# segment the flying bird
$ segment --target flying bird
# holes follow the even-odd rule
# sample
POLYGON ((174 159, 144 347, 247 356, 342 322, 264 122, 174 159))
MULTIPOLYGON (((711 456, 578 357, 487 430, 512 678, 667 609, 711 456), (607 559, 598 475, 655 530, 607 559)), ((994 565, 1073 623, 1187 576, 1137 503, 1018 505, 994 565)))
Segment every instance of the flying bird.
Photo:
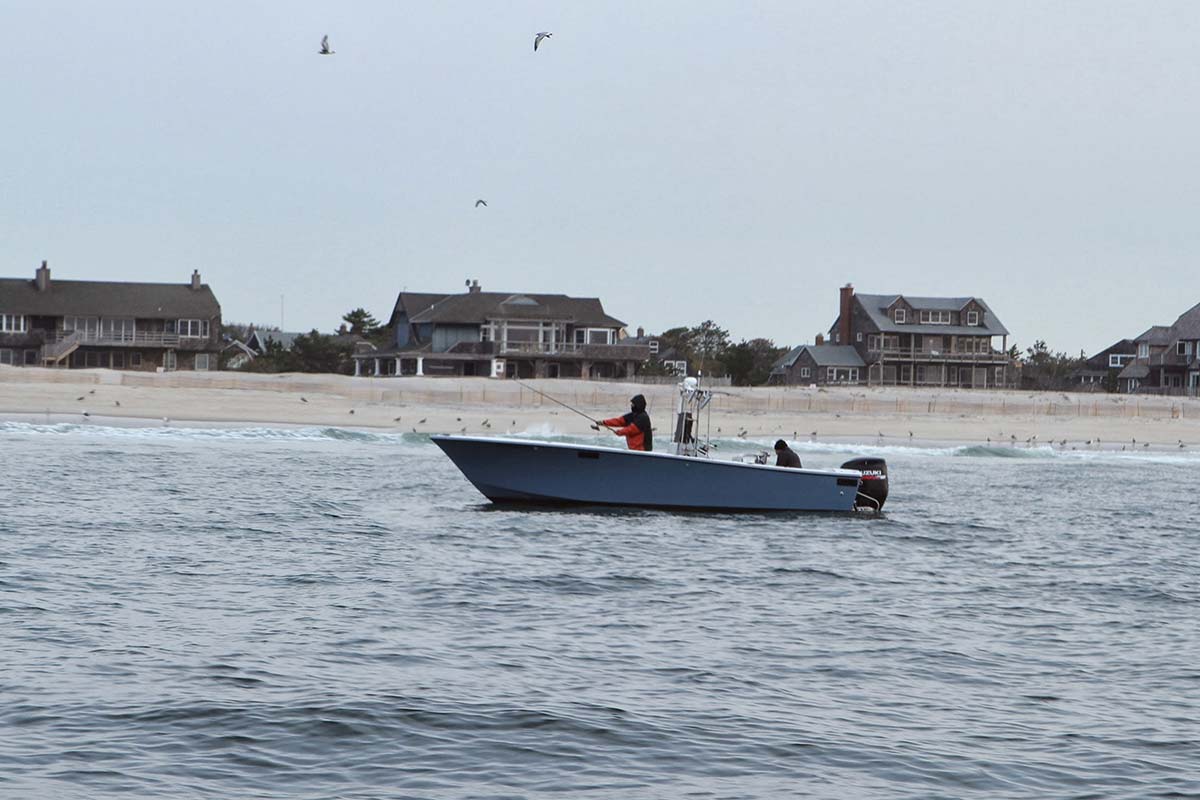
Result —
POLYGON ((551 37, 553 34, 550 32, 538 32, 536 35, 534 45, 534 51, 537 51, 540 43, 543 39, 551 37))
POLYGON ((330 55, 336 53, 330 48, 328 35, 324 35, 321 41, 321 49, 319 50, 319 54, 324 55, 330 55))
POLYGON ((475 207, 477 208, 481 206, 487 207, 487 202, 483 199, 477 199, 475 203, 475 207))

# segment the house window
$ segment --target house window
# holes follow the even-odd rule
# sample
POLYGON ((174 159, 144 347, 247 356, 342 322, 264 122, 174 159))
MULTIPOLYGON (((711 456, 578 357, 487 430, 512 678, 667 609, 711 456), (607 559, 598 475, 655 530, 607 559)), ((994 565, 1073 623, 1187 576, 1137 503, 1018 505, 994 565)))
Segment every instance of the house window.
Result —
POLYGON ((28 349, 24 351, 24 361, 25 365, 37 365, 38 361, 38 350, 28 349))
POLYGON ((1132 356, 1125 354, 1110 354, 1108 365, 1111 368, 1119 368, 1123 366, 1127 360, 1131 359, 1132 356))
POLYGON ((7 333, 23 333, 27 331, 27 320, 24 315, 0 314, 0 332, 7 333))
POLYGON ((979 311, 967 311, 967 326, 977 326, 979 323, 979 311))
POLYGON ((175 351, 171 350, 167 350, 164 354, 163 363, 164 370, 171 371, 176 369, 177 360, 175 351))
POLYGON ((209 334, 209 324, 208 320, 194 319, 182 319, 178 321, 177 331, 180 337, 197 338, 208 338, 209 334))
POLYGON ((210 355, 206 353, 199 353, 195 355, 194 365, 194 369, 198 371, 208 371, 210 368, 210 355))
POLYGON ((103 366, 102 361, 102 356, 108 355, 106 353, 102 353, 99 351, 87 351, 85 354, 85 366, 89 368, 97 368, 103 366))
POLYGON ((863 336, 862 332, 858 332, 856 335, 856 341, 858 342, 862 342, 863 340, 863 336))
POLYGON ((611 331, 607 329, 589 329, 588 334, 588 344, 611 344, 611 331))
POLYGON ((999 386, 1004 384, 1004 367, 999 366, 995 368, 995 385, 999 386))
POLYGON ((14 365, 14 351, 10 349, 0 349, 0 365, 7 365, 11 366, 14 365))
POLYGON ((951 324, 951 311, 936 311, 923 310, 919 312, 919 319, 922 324, 945 325, 951 324))
POLYGON ((132 352, 130 354, 129 363, 130 367, 141 367, 142 363, 142 356, 141 352, 132 352))
POLYGON ((1177 355, 1188 355, 1190 351, 1189 343, 1181 340, 1177 342, 1177 346, 1176 349, 1177 355))
POLYGON ((659 340, 651 340, 649 343, 649 350, 651 354, 657 354, 659 351, 659 340))
POLYGON ((800 370, 800 378, 810 378, 810 367, 802 367, 800 370))
POLYGON ((894 314, 894 319, 897 324, 904 324, 906 321, 906 309, 902 308, 896 308, 894 314))
POLYGON ((114 351, 111 356, 112 361, 111 366, 115 369, 123 369, 125 366, 125 354, 121 351, 114 351))
POLYGON ((1149 344, 1145 342, 1138 344, 1138 358, 1149 358, 1149 344))

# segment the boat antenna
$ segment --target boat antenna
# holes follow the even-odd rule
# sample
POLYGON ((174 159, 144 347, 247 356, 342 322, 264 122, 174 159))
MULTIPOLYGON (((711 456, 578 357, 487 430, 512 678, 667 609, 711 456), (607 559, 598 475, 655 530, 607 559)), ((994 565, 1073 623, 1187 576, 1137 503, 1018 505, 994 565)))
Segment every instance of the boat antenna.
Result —
POLYGON ((581 411, 559 400, 544 392, 522 382, 517 379, 516 383, 520 386, 533 392, 583 417, 587 419, 596 425, 603 426, 603 423, 595 419, 581 411))

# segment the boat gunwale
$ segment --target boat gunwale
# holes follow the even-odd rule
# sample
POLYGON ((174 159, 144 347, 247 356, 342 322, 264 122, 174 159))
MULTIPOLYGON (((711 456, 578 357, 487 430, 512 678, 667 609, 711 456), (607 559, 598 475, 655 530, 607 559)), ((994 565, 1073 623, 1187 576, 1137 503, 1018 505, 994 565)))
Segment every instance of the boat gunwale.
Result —
POLYGON ((790 474, 806 474, 831 477, 849 477, 862 478, 862 473, 857 470, 838 468, 828 468, 824 469, 783 467, 773 465, 734 461, 725 461, 708 458, 653 451, 643 451, 620 449, 598 445, 578 444, 531 439, 509 438, 498 436, 484 436, 445 434, 431 434, 429 438, 433 441, 469 442, 521 446, 534 446, 573 450, 584 450, 625 456, 663 458, 688 462, 744 468, 762 469, 790 474))

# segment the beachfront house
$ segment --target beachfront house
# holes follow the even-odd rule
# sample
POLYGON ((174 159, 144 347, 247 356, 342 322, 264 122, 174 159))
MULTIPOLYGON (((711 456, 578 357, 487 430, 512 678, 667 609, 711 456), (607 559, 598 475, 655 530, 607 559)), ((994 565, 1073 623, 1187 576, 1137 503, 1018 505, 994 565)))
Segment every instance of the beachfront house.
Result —
POLYGON ((1117 386, 1118 376, 1125 366, 1136 359, 1136 341, 1131 339, 1121 339, 1085 360, 1081 367, 1072 373, 1073 382, 1086 389, 1106 389, 1111 390, 1117 386))
POLYGON ((689 365, 686 355, 673 346, 668 342, 653 334, 646 334, 645 329, 639 326, 635 336, 622 340, 622 344, 629 345, 644 345, 647 349, 649 354, 646 361, 660 369, 667 374, 685 378, 689 373, 689 365))
POLYGON ((388 324, 392 334, 388 346, 354 354, 355 375, 417 375, 574 378, 614 378, 634 376, 638 365, 650 355, 649 345, 623 341, 624 323, 606 313, 598 298, 576 298, 558 294, 484 292, 477 281, 470 281, 464 293, 452 294, 400 292, 388 324))
POLYGON ((1150 393, 1196 393, 1200 388, 1200 303, 1180 315, 1172 326, 1154 325, 1133 340, 1136 346, 1136 357, 1127 363, 1118 376, 1118 390, 1127 393, 1139 392, 1150 393))
POLYGON ((830 344, 854 347, 864 364, 858 382, 878 385, 938 386, 972 388, 1005 387, 1014 378, 1007 353, 1007 330, 984 300, 974 297, 922 297, 897 294, 856 294, 849 283, 840 289, 838 317, 829 330, 830 344))
POLYGON ((866 365, 858 351, 853 346, 828 344, 818 334, 816 343, 800 345, 793 348, 774 363, 768 380, 770 384, 785 385, 819 385, 858 384, 863 381, 866 365))
POLYGON ((175 284, 68 280, 52 280, 48 264, 44 260, 32 279, 0 278, 0 364, 14 366, 42 366, 66 368, 103 368, 144 371, 217 370, 220 349, 221 309, 210 287, 202 282, 198 271, 193 271, 190 282, 175 284))

